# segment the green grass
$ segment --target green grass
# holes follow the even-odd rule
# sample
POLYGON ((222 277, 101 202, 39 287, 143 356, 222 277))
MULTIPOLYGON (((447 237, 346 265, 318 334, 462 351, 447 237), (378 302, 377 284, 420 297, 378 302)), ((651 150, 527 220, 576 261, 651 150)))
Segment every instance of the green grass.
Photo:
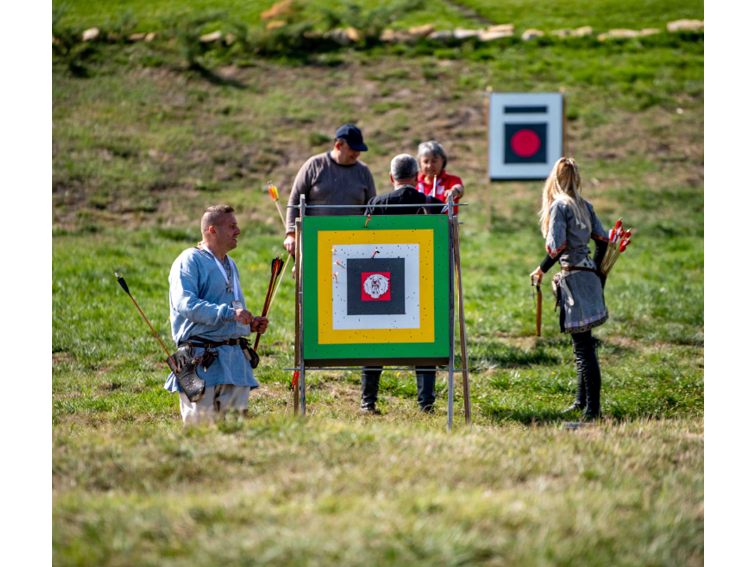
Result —
MULTIPOLYGON (((221 10, 227 20, 237 21, 250 25, 257 25, 261 23, 260 15, 275 3, 271 0, 256 0, 252 1, 232 0, 220 4, 207 0, 194 0, 184 3, 178 3, 173 0, 146 1, 142 0, 121 0, 105 2, 96 2, 89 0, 66 0, 66 14, 61 19, 61 25, 84 27, 101 26, 112 21, 116 21, 125 14, 130 13, 137 21, 136 31, 146 32, 164 29, 166 21, 185 11, 198 12, 212 12, 221 10)), ((458 10, 438 0, 425 0, 426 6, 401 18, 391 27, 404 28, 433 23, 440 29, 447 29, 472 26, 475 22, 463 16, 458 10)), ((315 22, 322 21, 324 8, 334 9, 334 3, 322 0, 309 0, 303 2, 305 19, 315 22)), ((375 8, 385 3, 378 0, 356 0, 351 3, 369 10, 375 8)), ((221 19, 213 28, 218 29, 221 19)))
POLYGON ((114 428, 53 434, 54 482, 53 545, 56 565, 502 565, 687 565, 703 564, 703 421, 644 421, 600 428, 577 434, 553 428, 504 427, 448 436, 420 418, 413 425, 313 418, 306 422, 278 417, 260 417, 241 426, 232 422, 186 434, 178 430, 135 426, 123 431, 114 428))
MULTIPOLYGON (((530 28, 549 30, 590 25, 598 32, 614 28, 640 29, 654 27, 665 29, 666 22, 681 19, 703 19, 704 9, 702 1, 692 2, 681 0, 637 0, 630 2, 615 0, 548 0, 535 3, 524 0, 455 0, 456 3, 467 7, 495 23, 513 23, 520 32, 530 28)), ((162 28, 164 19, 171 17, 183 10, 202 11, 224 10, 228 17, 252 25, 260 22, 260 14, 274 3, 270 0, 241 1, 233 0, 220 4, 206 0, 194 0, 180 4, 172 0, 111 0, 105 3, 88 0, 66 0, 67 10, 61 24, 88 27, 98 26, 117 19, 124 13, 130 13, 138 20, 137 31, 151 31, 162 28)), ((423 10, 405 16, 392 27, 404 28, 433 22, 439 30, 454 27, 481 27, 480 23, 461 14, 458 10, 439 0, 426 0, 427 4, 423 10)), ((307 19, 318 19, 321 7, 333 7, 332 3, 321 0, 309 0, 304 3, 307 19)), ((373 9, 383 3, 376 0, 353 0, 353 4, 373 9)))
MULTIPOLYGON (((661 34, 638 41, 601 43, 594 41, 399 46, 321 53, 276 62, 217 48, 201 55, 207 72, 187 69, 176 47, 166 41, 122 46, 95 44, 80 56, 89 78, 74 77, 66 59, 53 58, 53 385, 53 551, 59 565, 448 565, 699 565, 703 563, 703 242, 703 38, 661 34), (261 349, 260 388, 250 395, 250 419, 183 431, 176 396, 166 392, 164 355, 112 273, 125 275, 134 296, 168 345, 168 269, 178 253, 199 241, 197 216, 209 203, 234 205, 243 233, 235 254, 249 306, 257 313, 264 297, 271 258, 281 251, 281 226, 264 184, 272 179, 285 200, 301 162, 326 149, 338 124, 358 123, 371 150, 361 157, 371 167, 379 192, 389 191, 387 168, 393 154, 413 152, 420 141, 438 138, 450 153, 449 172, 462 176, 470 206, 461 210, 462 256, 474 426, 464 431, 458 390, 455 433, 445 434, 446 375, 438 376, 439 413, 428 417, 416 411, 414 375, 385 372, 378 401, 386 416, 358 419, 359 374, 336 371, 308 373, 308 420, 294 418, 289 389, 293 336, 293 282, 285 277, 261 349), (490 226, 487 206, 485 90, 566 93, 570 152, 579 163, 586 195, 607 227, 620 215, 638 234, 606 284, 610 321, 599 329, 605 422, 574 434, 562 429, 558 411, 570 402, 577 381, 569 338, 560 334, 545 285, 543 338, 534 338, 534 301, 527 276, 544 254, 537 223, 540 183, 492 184, 490 226)), ((93 25, 126 5, 73 3, 70 23, 93 25)), ((645 27, 649 13, 606 3, 607 27, 645 27), (609 24, 624 13, 628 23, 609 24)), ((659 20, 686 17, 687 4, 659 3, 659 20)), ((549 29, 539 4, 524 25, 549 29)), ((268 5, 234 4, 232 10, 258 12, 268 5)), ((582 26, 588 7, 573 20, 552 27, 582 26)), ((179 6, 150 3, 156 17, 179 6)), ((549 2, 554 19, 562 2, 549 2)))
POLYGON ((653 28, 665 29, 667 22, 680 19, 704 19, 704 4, 702 0, 692 2, 684 0, 634 0, 630 2, 622 0, 550 0, 535 2, 527 0, 453 0, 459 4, 467 7, 498 24, 513 23, 521 32, 531 27, 547 31, 566 28, 573 29, 583 26, 592 26, 595 33, 616 28, 640 29, 653 28))

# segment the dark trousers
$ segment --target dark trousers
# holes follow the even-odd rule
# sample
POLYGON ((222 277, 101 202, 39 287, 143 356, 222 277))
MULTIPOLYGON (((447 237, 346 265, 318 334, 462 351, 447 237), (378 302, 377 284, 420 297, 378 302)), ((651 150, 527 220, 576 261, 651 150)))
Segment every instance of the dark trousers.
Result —
MULTIPOLYGON (((376 367, 364 367, 362 371, 361 382, 362 382, 361 395, 361 408, 367 408, 374 407, 377 400, 380 378, 382 371, 382 366, 376 367)), ((435 386, 436 374, 435 370, 431 371, 420 371, 416 370, 416 375, 418 395, 417 397, 418 403, 421 409, 428 409, 432 407, 435 401, 435 386)))
POLYGON ((585 409, 584 415, 591 417, 597 417, 600 412, 601 373, 595 347, 596 339, 593 338, 590 330, 584 332, 572 334, 573 349, 576 359, 578 382, 577 404, 585 409))

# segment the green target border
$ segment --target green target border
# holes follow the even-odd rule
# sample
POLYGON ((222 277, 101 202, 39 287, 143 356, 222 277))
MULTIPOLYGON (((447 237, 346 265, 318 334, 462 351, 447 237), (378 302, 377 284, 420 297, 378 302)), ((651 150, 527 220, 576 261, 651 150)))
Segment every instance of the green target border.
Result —
POLYGON ((304 338, 304 366, 397 365, 432 365, 449 364, 450 349, 450 230, 448 217, 444 215, 405 215, 401 216, 383 216, 371 218, 367 230, 433 230, 433 282, 434 342, 391 343, 319 344, 318 339, 318 235, 320 231, 354 231, 365 230, 366 216, 304 217, 302 224, 302 271, 304 338))

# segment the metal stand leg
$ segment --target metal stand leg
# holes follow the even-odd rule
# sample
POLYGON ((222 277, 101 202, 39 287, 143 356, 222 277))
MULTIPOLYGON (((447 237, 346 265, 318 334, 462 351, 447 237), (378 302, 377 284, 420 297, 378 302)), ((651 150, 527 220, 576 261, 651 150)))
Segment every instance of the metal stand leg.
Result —
POLYGON ((458 300, 460 337, 461 349, 461 360, 463 372, 462 377, 465 424, 471 425, 471 412, 469 382, 469 371, 466 346, 466 331, 464 314, 463 291, 461 268, 461 260, 458 221, 455 214, 454 221, 454 257, 456 268, 458 300))
POLYGON ((303 364, 300 371, 300 391, 299 393, 300 397, 300 401, 301 415, 304 416, 306 415, 306 384, 305 369, 303 364))
POLYGON ((453 353, 450 356, 449 362, 448 385, 448 404, 447 427, 447 431, 452 431, 453 425, 453 412, 454 390, 454 358, 453 353))
POLYGON ((449 358, 448 391, 448 400, 447 431, 451 431, 453 427, 454 378, 455 316, 455 291, 454 287, 455 279, 454 231, 453 220, 454 202, 450 193, 447 200, 448 209, 449 227, 449 308, 449 333, 450 337, 449 358))
POLYGON ((299 345, 300 383, 300 390, 299 394, 301 415, 306 416, 306 375, 304 359, 304 317, 303 294, 303 254, 302 233, 303 219, 305 215, 305 196, 300 196, 300 218, 296 223, 298 239, 297 243, 298 263, 298 297, 300 318, 299 321, 299 345))

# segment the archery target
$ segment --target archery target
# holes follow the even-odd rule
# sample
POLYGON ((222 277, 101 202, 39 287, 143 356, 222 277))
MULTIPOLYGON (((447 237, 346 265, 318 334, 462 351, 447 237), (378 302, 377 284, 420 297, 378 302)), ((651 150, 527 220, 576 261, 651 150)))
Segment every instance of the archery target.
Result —
POLYGON ((304 358, 307 364, 440 364, 449 357, 450 345, 450 267, 448 218, 438 215, 386 215, 371 218, 352 216, 326 217, 304 217, 302 225, 303 266, 302 270, 303 304, 303 342, 304 358))
POLYGON ((508 93, 492 93, 489 99, 489 175, 491 179, 543 179, 547 178, 556 160, 562 157, 563 117, 563 99, 561 94, 553 93, 520 94, 508 93))

